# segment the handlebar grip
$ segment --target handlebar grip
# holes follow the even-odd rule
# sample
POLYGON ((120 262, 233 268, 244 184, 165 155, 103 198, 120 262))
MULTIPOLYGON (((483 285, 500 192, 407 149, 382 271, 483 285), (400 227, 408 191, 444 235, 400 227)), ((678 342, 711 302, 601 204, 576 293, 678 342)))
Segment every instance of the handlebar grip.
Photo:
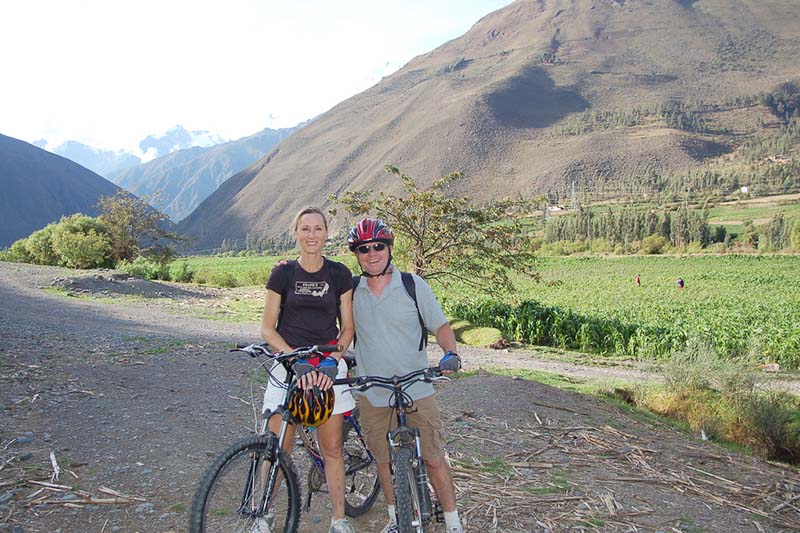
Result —
POLYGON ((318 345, 317 350, 321 352, 340 352, 344 349, 342 345, 318 345))
POLYGON ((239 350, 248 346, 249 346, 249 344, 241 343, 236 343, 235 345, 235 349, 238 350, 239 350))

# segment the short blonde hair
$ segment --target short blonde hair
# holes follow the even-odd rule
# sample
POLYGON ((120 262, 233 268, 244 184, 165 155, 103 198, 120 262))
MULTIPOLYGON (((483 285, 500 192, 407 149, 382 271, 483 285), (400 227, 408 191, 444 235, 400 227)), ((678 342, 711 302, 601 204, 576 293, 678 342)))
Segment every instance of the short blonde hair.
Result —
POLYGON ((326 217, 323 211, 319 207, 313 206, 307 206, 298 212, 295 218, 294 227, 294 231, 297 231, 300 219, 305 215, 310 214, 317 214, 321 216, 323 220, 324 226, 326 231, 328 230, 328 226, 326 217))

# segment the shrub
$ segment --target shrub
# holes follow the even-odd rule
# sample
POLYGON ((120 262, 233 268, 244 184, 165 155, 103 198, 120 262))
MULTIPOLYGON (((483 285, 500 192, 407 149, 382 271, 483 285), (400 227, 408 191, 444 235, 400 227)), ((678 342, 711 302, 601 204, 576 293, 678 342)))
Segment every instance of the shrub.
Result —
POLYGON ((155 279, 168 281, 171 279, 168 266, 139 255, 133 262, 123 261, 117 264, 117 268, 132 275, 140 277, 149 280, 155 280, 155 279))
POLYGON ((94 268, 111 265, 110 258, 111 244, 105 228, 97 219, 80 214, 76 214, 68 217, 62 217, 61 221, 53 227, 50 238, 52 250, 58 257, 58 264, 72 268, 94 268))
POLYGON ((641 246, 639 250, 640 253, 650 255, 663 253, 668 243, 667 239, 661 235, 651 235, 642 239, 641 246))
POLYGON ((25 240, 25 247, 33 263, 43 265, 58 265, 58 257, 53 250, 51 240, 52 233, 55 227, 56 223, 51 223, 44 228, 33 233, 25 240))
POLYGON ((21 239, 16 241, 7 249, 1 252, 0 253, 0 260, 4 261, 26 263, 32 263, 32 258, 26 247, 26 239, 21 239))
POLYGON ((178 270, 170 270, 171 277, 174 281, 182 283, 189 283, 193 281, 195 275, 195 271, 191 269, 186 261, 182 261, 177 269, 178 270))
POLYGON ((239 285, 238 281, 234 275, 230 272, 226 272, 203 270, 201 270, 196 273, 194 278, 197 283, 210 285, 220 287, 233 288, 239 285))
MULTIPOLYGON (((800 460, 800 439, 796 430, 792 428, 792 405, 797 401, 786 393, 775 391, 750 395, 749 400, 745 405, 743 412, 750 435, 763 456, 769 459, 797 464, 800 460)), ((794 411, 798 410, 795 405, 794 411)))
POLYGON ((265 286, 268 279, 271 273, 272 269, 271 267, 269 268, 263 268, 259 269, 249 270, 244 273, 245 282, 249 285, 265 286))

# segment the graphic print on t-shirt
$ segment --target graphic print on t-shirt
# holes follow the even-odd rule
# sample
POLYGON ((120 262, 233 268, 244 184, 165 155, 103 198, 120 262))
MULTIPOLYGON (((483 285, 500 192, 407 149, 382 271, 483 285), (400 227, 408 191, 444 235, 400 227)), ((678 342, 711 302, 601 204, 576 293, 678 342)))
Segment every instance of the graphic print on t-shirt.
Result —
POLYGON ((323 297, 329 290, 329 284, 324 281, 295 281, 295 295, 323 297))

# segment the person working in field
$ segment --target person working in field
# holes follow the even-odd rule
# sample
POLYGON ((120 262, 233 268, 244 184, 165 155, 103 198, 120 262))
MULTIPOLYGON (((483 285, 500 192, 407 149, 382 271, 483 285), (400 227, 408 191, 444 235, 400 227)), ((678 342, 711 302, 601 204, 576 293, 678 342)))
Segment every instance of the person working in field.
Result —
MULTIPOLYGON (((441 348, 446 352, 439 365, 442 370, 453 371, 460 369, 460 359, 456 352, 455 335, 428 284, 417 276, 413 276, 417 304, 408 293, 399 271, 391 264, 394 235, 390 228, 379 219, 362 219, 348 234, 348 248, 355 254, 362 272, 353 294, 353 311, 356 333, 354 347, 359 375, 390 377, 429 367, 428 355, 424 345, 428 330, 433 332, 441 348)), ((463 531, 456 505, 455 492, 451 472, 444 455, 444 431, 432 384, 419 382, 408 389, 415 410, 408 413, 409 422, 420 429, 422 450, 429 476, 443 510, 448 533, 459 533, 463 531)), ((382 533, 397 532, 393 492, 386 435, 395 419, 389 406, 389 392, 379 388, 372 388, 357 396, 360 415, 368 446, 377 460, 380 485, 385 495, 390 519, 382 533)))
MULTIPOLYGON (((327 221, 321 210, 315 207, 309 207, 300 211, 295 220, 294 234, 301 253, 297 260, 283 262, 274 268, 266 285, 267 291, 261 326, 262 336, 274 349, 289 353, 294 347, 333 344, 340 344, 345 351, 353 338, 352 291, 352 276, 346 266, 323 257, 322 250, 328 234, 327 221)), ((318 428, 319 443, 324 459, 326 479, 332 507, 332 517, 329 533, 353 533, 353 529, 345 517, 344 502, 344 489, 345 471, 342 440, 343 426, 343 413, 356 407, 353 398, 344 386, 336 386, 334 406, 331 417, 318 428)), ((315 386, 324 391, 331 388, 333 378, 347 376, 347 366, 340 353, 333 353, 322 359, 313 371, 307 364, 302 371, 298 370, 299 386, 305 390, 315 386)), ((262 412, 275 409, 282 398, 282 389, 270 382, 265 392, 262 412)), ((280 417, 272 417, 269 422, 270 431, 277 434, 281 424, 280 417)), ((272 373, 281 381, 285 376, 285 370, 279 363, 272 367, 272 373)), ((294 426, 290 424, 285 442, 290 449, 294 441, 294 426)), ((269 533, 271 524, 263 523, 253 533, 269 533)))

